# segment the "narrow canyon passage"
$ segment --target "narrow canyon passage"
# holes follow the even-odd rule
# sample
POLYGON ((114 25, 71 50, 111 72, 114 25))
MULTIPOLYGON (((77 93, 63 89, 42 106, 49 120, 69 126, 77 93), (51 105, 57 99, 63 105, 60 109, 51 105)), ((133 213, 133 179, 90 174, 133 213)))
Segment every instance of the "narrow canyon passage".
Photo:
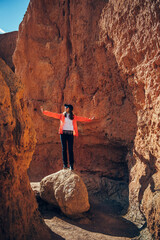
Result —
POLYGON ((160 136, 160 45, 160 1, 123 0, 61 0, 57 1, 43 0, 31 0, 18 32, 1 36, 0 57, 0 80, 0 172, 0 238, 15 240, 87 239, 110 239, 159 240, 160 232, 160 146, 159 142, 160 136), (80 218, 74 220, 67 217, 52 206, 42 201, 37 191, 41 179, 62 169, 63 165, 62 158, 60 137, 58 133, 59 120, 48 117, 42 114, 40 107, 46 110, 58 113, 63 113, 65 103, 73 105, 75 115, 91 118, 95 117, 94 121, 84 123, 78 122, 79 137, 74 139, 75 170, 82 178, 87 188, 91 209, 80 218), (7 40, 10 47, 10 57, 7 51, 7 40), (15 45, 15 50, 13 55, 13 45, 15 45), (9 68, 4 61, 9 64, 9 68))
POLYGON ((31 180, 36 181, 53 171, 58 171, 62 166, 59 135, 57 134, 59 122, 41 115, 40 106, 47 110, 59 113, 63 111, 63 103, 71 103, 74 107, 74 113, 81 116, 90 117, 95 116, 95 122, 86 124, 79 124, 79 138, 75 142, 76 170, 81 173, 88 188, 90 197, 95 198, 102 202, 107 200, 116 201, 128 214, 129 219, 133 220, 139 228, 146 224, 154 238, 158 238, 159 230, 159 211, 158 202, 159 196, 157 179, 159 175, 159 147, 158 143, 159 135, 158 131, 159 113, 159 20, 159 1, 143 1, 138 0, 130 1, 84 1, 55 1, 51 3, 47 0, 43 1, 34 0, 29 6, 21 26, 13 58, 17 75, 21 78, 25 87, 25 97, 28 101, 28 108, 32 119, 34 119, 37 136, 37 143, 35 152, 28 172, 31 180))

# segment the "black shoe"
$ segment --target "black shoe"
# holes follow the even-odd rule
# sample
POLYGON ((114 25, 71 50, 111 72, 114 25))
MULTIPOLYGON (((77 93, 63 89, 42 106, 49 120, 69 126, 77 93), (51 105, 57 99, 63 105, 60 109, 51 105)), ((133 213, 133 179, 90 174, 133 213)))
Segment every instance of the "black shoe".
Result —
POLYGON ((67 169, 67 166, 65 165, 63 165, 63 169, 67 169))

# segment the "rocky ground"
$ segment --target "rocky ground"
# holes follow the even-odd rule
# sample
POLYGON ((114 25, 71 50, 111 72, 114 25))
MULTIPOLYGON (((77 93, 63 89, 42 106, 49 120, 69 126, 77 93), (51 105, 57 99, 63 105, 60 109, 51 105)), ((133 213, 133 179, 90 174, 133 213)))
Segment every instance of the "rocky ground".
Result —
POLYGON ((46 224, 53 232, 62 237, 58 239, 75 240, 87 240, 91 239, 96 240, 113 240, 142 239, 146 239, 144 240, 151 239, 146 231, 142 232, 131 222, 127 220, 121 216, 116 214, 117 208, 109 203, 109 204, 102 205, 93 203, 92 202, 90 211, 83 215, 83 217, 78 219, 71 219, 62 214, 59 209, 56 209, 51 206, 46 206, 41 201, 40 211, 43 217, 46 224))
POLYGON ((151 236, 146 227, 146 224, 140 228, 139 228, 131 221, 126 217, 121 215, 121 207, 116 203, 112 201, 99 202, 96 198, 90 199, 90 203, 91 207, 89 211, 78 216, 79 217, 73 218, 68 217, 57 207, 52 205, 41 199, 39 192, 40 183, 39 182, 35 183, 31 183, 32 189, 34 190, 37 200, 40 212, 46 224, 54 234, 54 240, 57 233, 56 239, 77 240, 87 240, 91 239, 96 240, 122 240, 130 239, 139 240, 152 240, 151 236))

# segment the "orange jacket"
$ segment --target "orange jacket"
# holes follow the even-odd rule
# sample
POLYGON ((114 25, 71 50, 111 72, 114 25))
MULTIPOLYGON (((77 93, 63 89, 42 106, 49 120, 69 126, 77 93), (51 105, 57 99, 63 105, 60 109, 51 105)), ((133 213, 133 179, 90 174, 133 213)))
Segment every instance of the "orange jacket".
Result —
MULTIPOLYGON (((59 134, 63 134, 63 128, 65 121, 65 117, 63 113, 60 114, 47 111, 43 111, 43 113, 44 115, 58 119, 60 119, 60 121, 59 134)), ((86 122, 88 122, 93 121, 89 118, 83 117, 74 115, 73 124, 73 130, 74 128, 73 134, 74 136, 78 136, 78 132, 77 121, 86 122)))

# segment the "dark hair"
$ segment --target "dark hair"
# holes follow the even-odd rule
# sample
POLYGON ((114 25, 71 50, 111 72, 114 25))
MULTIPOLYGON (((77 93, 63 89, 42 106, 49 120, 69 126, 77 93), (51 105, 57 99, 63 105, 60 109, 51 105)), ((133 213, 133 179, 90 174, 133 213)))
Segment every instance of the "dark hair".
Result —
MULTIPOLYGON (((69 109, 69 119, 72 120, 74 119, 74 115, 71 109, 69 109)), ((65 118, 67 115, 66 111, 64 114, 65 118)))

